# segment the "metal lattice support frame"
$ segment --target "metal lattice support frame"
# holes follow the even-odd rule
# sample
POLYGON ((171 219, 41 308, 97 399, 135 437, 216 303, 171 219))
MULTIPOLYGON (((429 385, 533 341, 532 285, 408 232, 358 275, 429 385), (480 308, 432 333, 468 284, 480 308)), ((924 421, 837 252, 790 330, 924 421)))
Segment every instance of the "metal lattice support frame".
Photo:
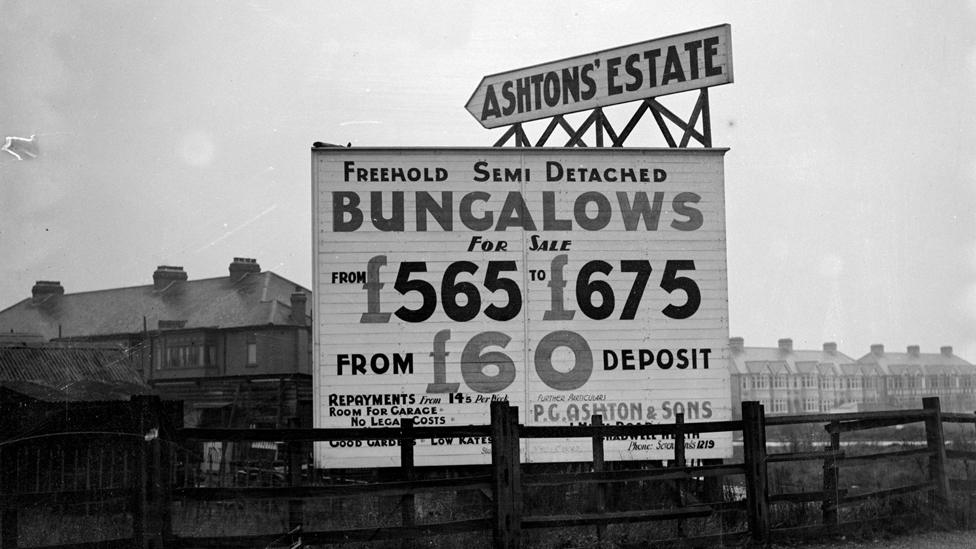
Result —
POLYGON ((535 144, 531 143, 521 123, 512 124, 493 146, 502 148, 512 139, 515 147, 544 147, 558 127, 562 128, 569 137, 564 147, 588 147, 583 138, 586 132, 593 126, 596 147, 604 147, 608 139, 611 147, 622 147, 646 113, 650 112, 670 148, 687 148, 692 138, 705 147, 711 148, 712 144, 708 98, 708 89, 703 87, 687 121, 682 118, 653 98, 643 100, 624 128, 618 133, 612 126, 600 107, 594 109, 578 128, 574 128, 562 115, 554 116, 535 144), (676 139, 665 120, 669 121, 681 131, 680 141, 676 139), (701 130, 695 129, 701 119, 701 130))

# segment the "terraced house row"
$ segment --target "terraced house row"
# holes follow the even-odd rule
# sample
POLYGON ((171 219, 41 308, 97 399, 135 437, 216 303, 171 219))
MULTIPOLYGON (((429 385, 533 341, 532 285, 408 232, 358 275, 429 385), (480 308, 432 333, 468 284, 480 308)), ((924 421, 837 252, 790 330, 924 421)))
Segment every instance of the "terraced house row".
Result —
POLYGON ((734 412, 741 409, 741 401, 761 401, 767 414, 791 414, 892 409, 918 407, 923 396, 939 396, 945 410, 968 411, 976 410, 976 366, 954 354, 952 346, 942 346, 938 352, 922 352, 918 345, 909 345, 904 352, 889 351, 881 344, 872 345, 868 353, 856 359, 838 350, 836 343, 824 343, 821 350, 794 350, 792 339, 779 339, 777 347, 746 347, 742 337, 731 337, 730 341, 732 408, 734 412))
MULTIPOLYGON (((149 284, 68 294, 58 281, 37 281, 26 299, 0 310, 0 392, 12 398, 54 401, 124 399, 133 394, 157 394, 165 399, 184 401, 184 425, 203 427, 281 427, 295 420, 310 427, 312 414, 312 292, 260 266, 255 259, 237 257, 227 266, 227 275, 191 280, 181 266, 158 266, 149 284)), ((874 344, 868 353, 857 359, 838 350, 836 343, 826 343, 818 350, 794 350, 792 339, 780 339, 777 347, 746 347, 742 337, 730 338, 732 413, 738 413, 744 400, 762 401, 767 414, 791 414, 919 407, 922 396, 940 396, 944 410, 976 411, 976 367, 945 346, 937 352, 923 352, 916 344, 899 353, 874 344)))

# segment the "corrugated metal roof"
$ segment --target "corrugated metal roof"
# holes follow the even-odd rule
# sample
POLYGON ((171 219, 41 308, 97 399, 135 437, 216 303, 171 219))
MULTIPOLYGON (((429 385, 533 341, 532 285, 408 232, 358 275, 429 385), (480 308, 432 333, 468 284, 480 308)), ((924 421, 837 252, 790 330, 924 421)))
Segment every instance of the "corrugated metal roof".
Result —
POLYGON ((225 277, 187 281, 172 284, 163 290, 156 290, 152 284, 141 286, 47 296, 40 300, 28 298, 0 312, 0 333, 15 332, 39 332, 47 339, 100 335, 133 334, 158 328, 160 321, 186 321, 185 328, 217 327, 228 328, 263 325, 292 325, 290 295, 298 290, 311 297, 311 292, 271 272, 250 273, 238 281, 225 277))
POLYGON ((110 400, 129 397, 134 394, 149 394, 154 391, 141 379, 138 365, 133 363, 131 356, 120 348, 84 344, 46 343, 37 344, 0 346, 0 385, 29 396, 44 400, 110 400))

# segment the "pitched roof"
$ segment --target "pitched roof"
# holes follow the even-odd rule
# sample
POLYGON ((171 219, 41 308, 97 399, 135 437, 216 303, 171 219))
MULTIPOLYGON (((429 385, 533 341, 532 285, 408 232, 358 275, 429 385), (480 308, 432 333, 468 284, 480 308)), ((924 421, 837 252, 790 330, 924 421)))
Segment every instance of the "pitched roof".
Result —
POLYGON ((804 374, 812 374, 817 373, 817 369, 819 363, 815 361, 797 361, 795 365, 797 373, 804 374))
POLYGON ((745 371, 754 374, 786 374, 790 373, 788 366, 784 361, 745 361, 745 371))
POLYGON ((837 364, 831 363, 818 363, 816 367, 817 372, 822 376, 839 375, 839 368, 837 364))
POLYGON ((141 378, 138 364, 134 363, 130 354, 122 349, 112 346, 55 342, 6 345, 0 347, 0 386, 39 400, 108 400, 123 399, 135 394, 152 394, 152 390, 141 378))
POLYGON ((795 350, 791 345, 785 349, 781 347, 757 347, 733 346, 730 353, 732 373, 760 373, 758 364, 777 365, 774 370, 765 365, 765 371, 772 373, 812 373, 816 370, 823 374, 829 372, 835 375, 839 372, 836 366, 855 362, 854 359, 838 351, 816 350, 795 350))
POLYGON ((922 375, 923 373, 922 366, 918 364, 888 364, 888 371, 893 375, 922 375))
POLYGON ((952 353, 952 347, 944 347, 941 353, 920 353, 915 345, 906 352, 894 352, 886 350, 880 345, 875 349, 858 359, 859 363, 873 365, 892 374, 899 375, 908 374, 923 375, 951 374, 972 375, 976 374, 976 366, 952 353))
MULTIPOLYGON (((921 366, 923 371, 926 375, 957 375, 965 373, 964 368, 956 364, 925 364, 921 366)), ((973 372, 971 368, 969 372, 973 372)))
POLYGON ((225 328, 265 325, 292 325, 290 295, 299 291, 310 297, 311 293, 271 271, 250 273, 238 280, 225 277, 176 282, 159 291, 152 284, 140 286, 56 295, 48 295, 39 299, 28 298, 0 312, 0 332, 27 332, 40 333, 46 338, 110 335, 141 333, 144 329, 154 330, 169 321, 186 328, 218 327, 225 328))

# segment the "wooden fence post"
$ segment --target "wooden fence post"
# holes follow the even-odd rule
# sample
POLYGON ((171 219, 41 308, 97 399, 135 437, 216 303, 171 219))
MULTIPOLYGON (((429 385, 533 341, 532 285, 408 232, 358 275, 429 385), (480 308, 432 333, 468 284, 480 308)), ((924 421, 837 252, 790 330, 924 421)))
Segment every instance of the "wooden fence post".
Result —
MULTIPOLYGON (((603 422, 603 418, 601 414, 596 414, 591 417, 591 424, 596 430, 592 438, 592 467, 594 472, 602 472, 605 468, 604 440, 602 430, 603 422)), ((597 513, 603 513, 606 508, 606 498, 607 484, 600 482, 595 485, 595 504, 597 513)), ((596 526, 597 536, 598 540, 602 540, 605 534, 605 526, 600 524, 596 526)))
POLYGON ((509 423, 509 446, 511 486, 510 490, 511 506, 513 517, 510 534, 513 549, 521 547, 521 522, 523 511, 523 507, 521 483, 521 468, 520 437, 518 407, 508 406, 507 411, 509 423))
MULTIPOLYGON (((302 468, 304 442, 293 440, 286 442, 286 451, 288 462, 287 470, 288 474, 287 482, 290 487, 299 487, 302 483, 302 468)), ((300 499, 290 499, 288 502, 288 532, 294 532, 302 527, 304 520, 304 502, 300 499)), ((296 429, 300 427, 300 418, 296 417, 290 417, 287 421, 287 427, 291 429, 296 429)))
MULTIPOLYGON (((9 495, 13 495, 17 492, 15 483, 16 479, 15 450, 14 445, 10 441, 0 438, 0 543, 3 549, 18 547, 18 509, 15 503, 10 503, 16 499, 5 497, 9 495)), ((12 417, 14 413, 14 404, 4 391, 0 391, 0 425, 13 427, 12 417)), ((5 434, 1 430, 0 435, 5 434)))
MULTIPOLYGON (((518 460, 517 453, 513 460, 512 451, 512 424, 509 412, 509 404, 505 401, 492 401, 490 405, 492 437, 492 456, 494 511, 494 548, 499 549, 517 549, 519 544, 518 531, 520 518, 516 515, 515 480, 516 471, 512 461, 518 460)), ((519 442, 516 439, 515 448, 519 442)))
POLYGON ((761 545, 767 544, 769 539, 768 488, 764 411, 762 405, 755 401, 744 401, 742 405, 743 437, 743 447, 744 453, 748 523, 752 540, 761 545))
POLYGON ((939 397, 925 397, 923 401, 923 408, 932 414, 925 419, 925 427, 927 447, 931 454, 929 460, 929 474, 935 488, 931 495, 931 501, 933 508, 939 511, 944 511, 948 509, 950 491, 947 473, 945 444, 940 403, 939 397))
POLYGON ((136 462, 134 466, 133 522, 134 546, 146 549, 161 549, 164 545, 164 537, 168 535, 167 531, 170 515, 170 503, 166 496, 169 492, 168 479, 168 459, 164 454, 159 434, 166 430, 162 428, 161 413, 162 404, 158 396, 137 395, 130 398, 135 414, 134 435, 144 437, 137 442, 136 462))
MULTIPOLYGON (((685 435, 684 428, 684 413, 675 413, 675 429, 673 437, 674 445, 674 459, 672 465, 673 468, 685 467, 686 463, 685 435)), ((679 479, 673 483, 675 490, 675 503, 678 508, 684 507, 684 495, 686 484, 683 480, 679 479)), ((677 537, 683 537, 685 536, 683 521, 679 519, 676 522, 677 537)))
POLYGON ((838 506, 839 502, 839 469, 836 456, 840 449, 840 439, 839 422, 834 421, 825 426, 825 430, 830 434, 830 445, 826 450, 827 454, 824 459, 822 485, 824 496, 821 508, 823 524, 831 528, 836 528, 839 524, 838 506))
MULTIPOLYGON (((18 519, 18 509, 16 501, 16 464, 14 463, 15 451, 13 444, 4 445, 0 444, 0 516, 0 545, 4 549, 16 549, 18 545, 18 534, 19 530, 18 519)), ((0 419, 8 416, 2 415, 0 419)), ((5 414, 9 410, 3 410, 5 414)))
MULTIPOLYGON (((411 481, 415 479, 414 446, 413 432, 414 418, 402 418, 400 424, 400 462, 401 476, 404 481, 411 481)), ((414 493, 403 494, 401 501, 401 524, 406 527, 413 527, 416 523, 416 502, 414 493)), ((406 538, 401 541, 401 547, 413 547, 413 538, 406 538)))

